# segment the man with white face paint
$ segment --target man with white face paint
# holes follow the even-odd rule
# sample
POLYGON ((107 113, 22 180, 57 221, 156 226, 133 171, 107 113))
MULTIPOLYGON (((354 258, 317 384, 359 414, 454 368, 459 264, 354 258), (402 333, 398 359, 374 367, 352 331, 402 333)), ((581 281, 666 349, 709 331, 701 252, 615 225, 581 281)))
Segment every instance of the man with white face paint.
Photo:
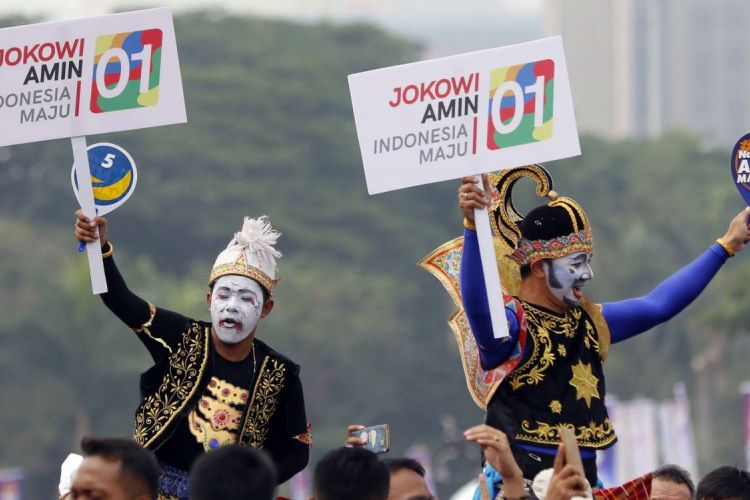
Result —
POLYGON ((577 252, 566 256, 545 261, 545 272, 547 284, 552 294, 556 297, 558 301, 570 307, 578 306, 582 297, 581 287, 594 277, 590 265, 592 254, 585 252, 577 252))
POLYGON ((472 339, 461 346, 464 365, 471 368, 473 359, 478 373, 466 371, 467 381, 476 402, 487 411, 487 424, 504 432, 511 439, 514 456, 527 479, 533 479, 539 471, 552 467, 561 427, 574 429, 581 452, 587 479, 593 486, 597 482, 595 451, 611 446, 617 440, 604 404, 606 388, 602 365, 611 345, 643 332, 675 316, 698 296, 727 259, 743 249, 750 236, 750 207, 734 217, 725 233, 701 255, 643 297, 613 303, 593 304, 581 290, 593 277, 591 262, 594 249, 589 220, 579 204, 552 191, 552 180, 547 171, 537 164, 505 170, 491 178, 483 175, 484 191, 473 177, 464 178, 457 193, 465 227, 463 243, 457 240, 447 243, 428 256, 422 264, 440 279, 453 295, 458 295, 462 309, 450 322, 459 337, 472 339), (491 223, 506 256, 498 264, 506 294, 503 298, 510 336, 505 339, 494 339, 474 222, 474 209, 489 207, 491 223), (537 183, 537 194, 551 201, 523 215, 515 210, 512 200, 512 187, 524 176, 537 183), (456 253, 460 251, 460 284, 453 284, 456 253))
POLYGON ((141 376, 141 403, 136 411, 134 440, 155 452, 163 471, 160 481, 160 499, 187 499, 189 471, 197 456, 224 445, 237 444, 262 449, 270 455, 276 467, 279 485, 304 468, 308 461, 311 439, 306 418, 298 365, 256 338, 259 321, 270 313, 274 306, 273 293, 277 283, 276 259, 282 255, 274 248, 280 233, 273 230, 265 218, 252 219, 246 217, 241 231, 235 234, 226 249, 219 254, 210 273, 207 302, 212 322, 198 321, 152 305, 130 292, 114 263, 112 243, 107 240, 107 221, 102 216, 90 221, 78 211, 75 233, 79 240, 89 242, 100 238, 109 292, 102 295, 103 302, 134 331, 147 348, 156 364, 141 376))
POLYGON ((236 344, 241 342, 253 333, 262 314, 263 300, 263 291, 258 283, 244 276, 230 275, 219 278, 214 285, 213 292, 208 294, 208 300, 212 323, 216 335, 220 341, 226 344, 236 344))

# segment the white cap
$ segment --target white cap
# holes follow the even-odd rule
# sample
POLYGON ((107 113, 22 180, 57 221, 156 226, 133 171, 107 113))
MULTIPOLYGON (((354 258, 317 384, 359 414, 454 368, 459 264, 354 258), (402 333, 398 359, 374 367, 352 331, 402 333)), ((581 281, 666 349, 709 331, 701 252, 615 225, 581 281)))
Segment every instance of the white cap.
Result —
POLYGON ((83 460, 83 456, 72 453, 67 456, 61 466, 61 471, 60 480, 58 488, 60 497, 64 496, 70 492, 74 478, 83 460))
POLYGON ((281 257, 281 253, 273 247, 281 234, 273 230, 265 215, 255 219, 245 217, 241 232, 236 232, 225 250, 220 253, 215 262, 209 278, 209 287, 220 277, 228 275, 238 275, 248 277, 258 282, 271 296, 279 279, 276 273, 276 259, 281 257))

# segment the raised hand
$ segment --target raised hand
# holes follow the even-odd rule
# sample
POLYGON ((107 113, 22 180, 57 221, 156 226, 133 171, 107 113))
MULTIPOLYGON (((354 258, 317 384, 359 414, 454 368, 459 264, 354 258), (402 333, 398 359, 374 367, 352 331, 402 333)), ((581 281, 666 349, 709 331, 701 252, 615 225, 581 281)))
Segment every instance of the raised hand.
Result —
POLYGON ((744 249, 750 239, 750 221, 747 220, 750 218, 750 207, 746 207, 732 219, 726 233, 721 239, 731 250, 732 252, 736 253, 744 249))
POLYGON ((565 447, 561 443, 554 461, 553 474, 551 478, 545 500, 569 500, 574 497, 591 498, 587 481, 581 469, 565 462, 565 447))
POLYGON ((488 174, 483 174, 481 176, 485 190, 483 192, 477 184, 478 182, 476 176, 464 177, 461 180, 462 183, 458 190, 458 197, 459 207, 464 217, 469 221, 473 223, 474 219, 474 209, 479 208, 479 209, 488 207, 490 203, 490 196, 491 188, 489 184, 488 174))
POLYGON ((363 425, 353 424, 348 426, 347 431, 347 438, 345 442, 345 446, 350 447, 359 447, 363 446, 367 444, 367 439, 362 437, 355 437, 354 433, 361 430, 365 428, 363 425))
POLYGON ((95 217, 92 221, 84 215, 83 211, 79 209, 79 210, 75 212, 76 218, 76 222, 74 228, 74 233, 77 239, 84 242, 89 243, 99 240, 101 245, 104 246, 107 241, 107 222, 106 218, 99 216, 95 217), (97 234, 97 227, 98 229, 98 237, 97 234))
POLYGON ((480 445, 485 455, 487 461, 503 478, 504 490, 507 497, 517 498, 525 495, 522 471, 515 461, 506 435, 501 431, 485 424, 472 427, 464 432, 465 438, 469 441, 473 441, 480 445))

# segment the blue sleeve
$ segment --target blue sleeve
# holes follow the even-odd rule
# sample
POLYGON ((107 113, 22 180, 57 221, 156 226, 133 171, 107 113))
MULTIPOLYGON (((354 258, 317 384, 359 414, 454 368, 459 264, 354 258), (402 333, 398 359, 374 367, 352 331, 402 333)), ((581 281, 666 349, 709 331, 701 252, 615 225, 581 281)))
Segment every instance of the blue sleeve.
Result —
POLYGON ((476 231, 465 229, 460 275, 460 288, 463 305, 470 325, 479 349, 481 365, 483 369, 491 369, 497 367, 512 354, 517 343, 519 326, 518 321, 514 313, 506 308, 505 312, 508 323, 510 337, 506 339, 494 339, 487 296, 476 231))
POLYGON ((674 317, 697 298, 728 258, 727 252, 718 244, 714 244, 690 263, 662 282, 645 296, 612 303, 604 303, 602 312, 610 330, 612 344, 619 342, 646 331, 674 317))

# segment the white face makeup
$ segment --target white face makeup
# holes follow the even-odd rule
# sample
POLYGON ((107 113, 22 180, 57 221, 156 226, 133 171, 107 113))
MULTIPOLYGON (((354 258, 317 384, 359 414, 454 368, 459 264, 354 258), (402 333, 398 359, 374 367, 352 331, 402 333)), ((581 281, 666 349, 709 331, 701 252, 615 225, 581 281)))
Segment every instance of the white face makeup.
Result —
POLYGON ((593 272, 590 265, 592 254, 585 252, 577 252, 566 256, 552 260, 547 262, 544 268, 548 286, 552 294, 562 303, 568 306, 577 306, 583 297, 581 289, 587 282, 593 278, 593 272))
POLYGON ((220 277, 215 283, 211 296, 210 313, 213 326, 219 339, 223 342, 229 344, 235 344, 245 339, 255 328, 261 316, 263 304, 263 292, 261 287, 258 283, 247 277, 234 275, 220 277))

